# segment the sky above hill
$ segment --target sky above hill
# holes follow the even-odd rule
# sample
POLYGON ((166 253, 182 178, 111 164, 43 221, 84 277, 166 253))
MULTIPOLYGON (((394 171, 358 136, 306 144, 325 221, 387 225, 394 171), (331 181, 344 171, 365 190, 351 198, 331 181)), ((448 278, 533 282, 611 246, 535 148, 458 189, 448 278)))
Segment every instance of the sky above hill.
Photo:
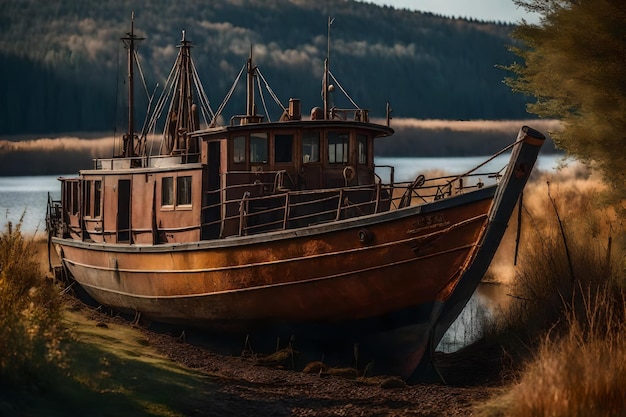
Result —
POLYGON ((536 15, 532 15, 528 13, 523 9, 516 6, 512 0, 360 0, 381 5, 388 5, 400 9, 407 9, 433 13, 450 17, 473 18, 480 20, 513 23, 519 22, 523 18, 532 23, 536 23, 538 19, 536 15))

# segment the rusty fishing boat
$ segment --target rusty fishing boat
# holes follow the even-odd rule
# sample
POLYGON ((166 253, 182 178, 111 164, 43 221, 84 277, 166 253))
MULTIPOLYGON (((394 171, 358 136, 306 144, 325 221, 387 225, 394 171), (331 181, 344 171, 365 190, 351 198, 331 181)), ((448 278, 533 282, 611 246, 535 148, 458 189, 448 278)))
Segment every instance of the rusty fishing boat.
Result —
POLYGON ((81 170, 75 178, 61 178, 61 199, 48 201, 47 229, 65 270, 98 303, 155 321, 243 334, 272 329, 287 335, 301 331, 348 340, 372 351, 383 370, 408 378, 415 377, 476 288, 497 249, 512 212, 530 174, 545 136, 525 125, 507 149, 511 158, 504 169, 487 176, 477 169, 447 177, 428 178, 421 174, 410 182, 395 182, 393 168, 374 165, 374 141, 393 135, 388 108, 386 122, 373 123, 366 108, 333 108, 330 96, 337 81, 325 60, 321 105, 304 116, 299 99, 290 99, 278 121, 257 113, 256 100, 264 78, 250 56, 239 75, 245 74, 247 89, 246 112, 221 123, 223 106, 212 112, 191 57, 191 44, 183 35, 178 56, 161 96, 140 132, 134 130, 133 81, 138 37, 132 29, 122 40, 128 52, 128 129, 112 158, 95 160, 93 168, 81 170), (146 136, 162 114, 166 115, 159 152, 148 153, 146 136))

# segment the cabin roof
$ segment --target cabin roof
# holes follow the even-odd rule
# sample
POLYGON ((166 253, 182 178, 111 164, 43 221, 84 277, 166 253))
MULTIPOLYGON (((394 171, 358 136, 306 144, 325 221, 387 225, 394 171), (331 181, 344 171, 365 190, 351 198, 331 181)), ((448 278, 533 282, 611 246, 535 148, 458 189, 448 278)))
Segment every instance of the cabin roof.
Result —
POLYGON ((341 129, 359 129, 371 131, 374 137, 384 137, 392 135, 395 131, 390 127, 383 125, 358 121, 334 120, 295 120, 293 121, 267 122, 259 123, 252 123, 224 126, 217 127, 200 130, 191 133, 191 137, 201 137, 205 138, 223 135, 231 132, 262 131, 281 131, 299 129, 320 129, 324 128, 341 129))

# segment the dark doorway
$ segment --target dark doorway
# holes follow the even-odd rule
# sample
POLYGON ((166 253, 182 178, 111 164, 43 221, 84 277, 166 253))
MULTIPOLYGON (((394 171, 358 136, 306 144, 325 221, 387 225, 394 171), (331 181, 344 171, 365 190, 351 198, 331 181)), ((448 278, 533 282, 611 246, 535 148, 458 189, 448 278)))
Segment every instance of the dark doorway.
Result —
POLYGON ((208 156, 207 165, 204 171, 204 193, 202 215, 202 239, 205 240, 219 238, 221 230, 221 207, 220 184, 220 142, 215 141, 208 143, 208 156))
POLYGON ((120 179, 118 182, 118 199, 117 222, 117 242, 131 242, 131 232, 130 227, 131 221, 130 217, 131 211, 131 181, 126 179, 120 179))

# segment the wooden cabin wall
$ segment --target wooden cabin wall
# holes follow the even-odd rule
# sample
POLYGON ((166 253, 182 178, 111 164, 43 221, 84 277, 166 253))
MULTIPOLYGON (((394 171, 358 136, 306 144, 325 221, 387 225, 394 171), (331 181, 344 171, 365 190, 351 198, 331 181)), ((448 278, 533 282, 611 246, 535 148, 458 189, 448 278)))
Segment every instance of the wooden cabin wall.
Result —
MULTIPOLYGON (((345 127, 333 128, 319 127, 305 130, 288 126, 274 126, 264 129, 262 127, 221 131, 217 134, 203 137, 203 163, 209 163, 207 156, 209 142, 219 141, 221 154, 219 172, 221 184, 222 217, 222 237, 237 235, 242 231, 240 207, 248 203, 244 200, 274 195, 290 191, 326 188, 341 188, 346 186, 369 185, 374 184, 373 139, 370 131, 345 127), (267 156, 261 159, 253 151, 257 150, 252 143, 258 145, 260 138, 267 138, 267 156)), ((253 203, 262 208, 264 203, 260 201, 253 203)))
POLYGON ((154 241, 154 235, 155 231, 153 227, 156 207, 156 186, 155 175, 146 173, 132 176, 131 199, 131 218, 132 242, 138 244, 152 244, 154 241))
POLYGON ((193 169, 195 170, 174 171, 155 174, 156 186, 155 202, 156 210, 155 227, 156 225, 156 243, 168 243, 196 241, 200 240, 200 229, 202 198, 202 169, 193 169), (191 204, 180 204, 178 197, 179 178, 182 182, 182 178, 190 178, 191 182, 191 204), (164 190, 163 181, 167 178, 171 178, 173 197, 171 204, 164 204, 164 190))
POLYGON ((63 186, 66 231, 75 239, 97 242, 139 244, 182 242, 200 240, 200 216, 202 201, 202 170, 199 168, 165 172, 131 172, 120 174, 103 171, 97 175, 86 174, 80 181, 66 181, 63 186), (163 178, 169 178, 172 185, 172 205, 163 205, 163 178), (188 191, 189 201, 179 202, 177 194, 179 178, 190 186, 188 191), (76 211, 75 190, 80 183, 80 209, 76 211), (96 181, 100 181, 100 191, 96 191, 96 181))
POLYGON ((117 181, 120 176, 114 175, 105 175, 103 183, 103 211, 102 215, 103 217, 104 241, 107 243, 117 243, 117 225, 116 221, 117 217, 117 181))
POLYGON ((63 217, 64 226, 65 230, 64 234, 74 239, 82 239, 80 222, 81 224, 80 201, 80 184, 78 179, 67 179, 62 182, 62 195, 63 217))
POLYGON ((103 176, 95 176, 87 175, 83 177, 82 186, 82 196, 83 200, 82 209, 83 235, 83 240, 87 240, 95 242, 104 242, 104 231, 102 211, 103 193, 103 176))

